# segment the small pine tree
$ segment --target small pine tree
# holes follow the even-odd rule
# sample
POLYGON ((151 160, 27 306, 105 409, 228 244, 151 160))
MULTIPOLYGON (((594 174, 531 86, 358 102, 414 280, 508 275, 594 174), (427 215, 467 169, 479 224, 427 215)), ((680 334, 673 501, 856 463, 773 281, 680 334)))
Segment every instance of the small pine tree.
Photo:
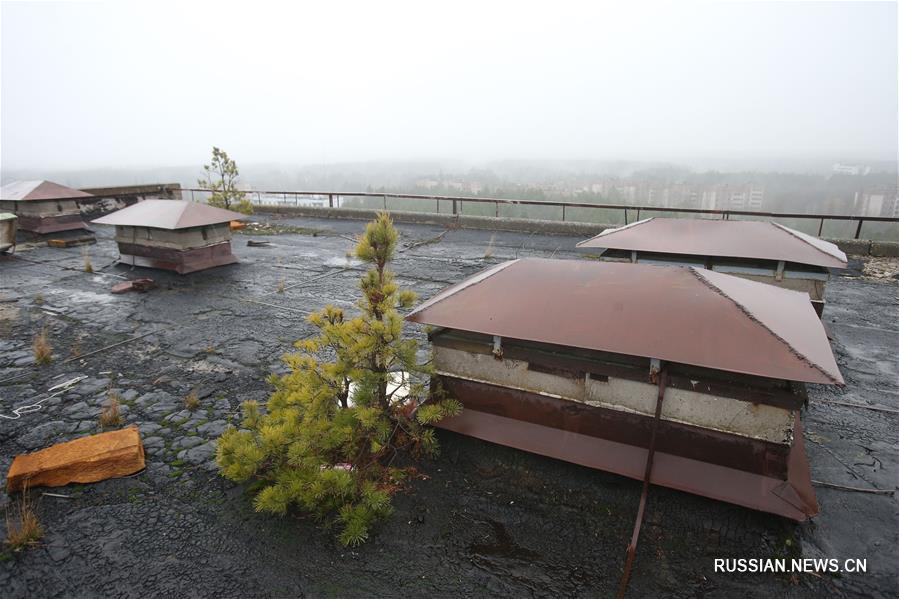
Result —
POLYGON ((212 162, 203 167, 206 174, 206 179, 198 179, 199 186, 212 192, 211 196, 208 200, 208 204, 213 206, 236 211, 246 214, 253 214, 252 204, 243 191, 238 190, 236 182, 239 176, 238 168, 235 161, 223 150, 213 146, 212 153, 212 162))
POLYGON ((291 372, 271 379, 275 389, 263 416, 256 402, 244 402, 242 429, 228 427, 217 443, 217 462, 223 476, 238 482, 253 480, 260 482, 254 502, 256 510, 283 514, 293 505, 319 518, 333 521, 340 527, 339 540, 346 545, 357 545, 367 539, 371 525, 391 512, 391 495, 398 489, 406 471, 390 466, 399 451, 415 457, 435 454, 439 448, 432 428, 426 426, 462 410, 461 403, 433 392, 427 404, 430 365, 417 362, 418 341, 402 338, 402 319, 396 308, 410 308, 417 298, 413 292, 400 290, 387 266, 395 251, 398 235, 387 213, 382 213, 368 226, 354 253, 372 267, 361 280, 360 314, 349 318, 340 307, 329 306, 307 318, 318 330, 317 336, 295 343, 299 352, 284 357, 291 372))

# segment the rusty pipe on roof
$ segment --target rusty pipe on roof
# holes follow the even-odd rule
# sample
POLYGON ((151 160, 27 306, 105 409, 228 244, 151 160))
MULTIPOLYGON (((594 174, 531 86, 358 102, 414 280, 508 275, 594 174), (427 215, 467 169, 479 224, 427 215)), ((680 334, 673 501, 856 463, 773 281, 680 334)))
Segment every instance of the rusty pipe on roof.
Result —
POLYGON ((626 559, 616 599, 623 599, 625 595, 629 581, 633 564, 647 500, 655 450, 657 431, 661 417, 661 413, 667 379, 667 371, 663 364, 659 368, 655 377, 658 383, 658 390, 653 423, 643 479, 643 485, 637 515, 634 526, 631 540, 626 552, 626 559))

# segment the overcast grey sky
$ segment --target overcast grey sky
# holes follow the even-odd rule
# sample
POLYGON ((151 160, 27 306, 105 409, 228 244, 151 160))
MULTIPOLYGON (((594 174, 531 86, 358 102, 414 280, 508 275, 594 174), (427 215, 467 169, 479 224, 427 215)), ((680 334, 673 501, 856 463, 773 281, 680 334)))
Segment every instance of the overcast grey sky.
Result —
POLYGON ((420 2, 156 2, 2 2, 2 160, 4 168, 61 168, 198 164, 207 160, 212 144, 223 147, 240 162, 296 163, 404 159, 643 159, 680 160, 696 157, 828 158, 847 160, 897 160, 897 12, 895 3, 629 3, 420 2))

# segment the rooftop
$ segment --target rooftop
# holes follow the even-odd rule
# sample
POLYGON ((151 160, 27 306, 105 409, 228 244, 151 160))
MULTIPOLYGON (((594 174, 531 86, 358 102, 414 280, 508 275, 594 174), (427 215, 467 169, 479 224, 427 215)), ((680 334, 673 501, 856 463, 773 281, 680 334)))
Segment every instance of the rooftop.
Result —
POLYGON ((847 259, 845 254, 833 244, 773 222, 707 219, 648 218, 619 228, 609 229, 590 239, 577 244, 579 248, 597 248, 685 255, 746 258, 781 261, 831 268, 845 268, 847 259))
POLYGON ((2 186, 0 190, 0 200, 15 201, 68 199, 87 197, 92 197, 92 194, 45 180, 27 180, 25 181, 15 181, 2 186))
POLYGON ((211 206, 204 204, 180 200, 169 200, 147 199, 92 221, 95 224, 148 227, 172 230, 218 224, 246 218, 244 214, 211 206))
POLYGON ((726 371, 778 379, 829 384, 843 382, 821 323, 808 300, 808 295, 701 269, 534 258, 525 258, 499 264, 435 296, 411 313, 408 319, 420 323, 530 341, 658 359, 726 371), (733 332, 722 337, 721 330, 733 332))
MULTIPOLYGON (((111 387, 122 395, 125 424, 139 424, 148 455, 148 470, 134 477, 54 490, 70 498, 43 497, 38 508, 47 533, 41 546, 0 562, 0 586, 10 596, 132 593, 153 596, 190 588, 198 597, 311 595, 438 596, 610 596, 616 589, 641 490, 639 482, 440 431, 441 457, 422 463, 421 472, 395 500, 396 514, 374 530, 372 542, 351 551, 336 545, 332 533, 294 515, 280 519, 254 513, 249 496, 214 472, 212 443, 229 420, 239 419, 242 400, 268 398, 267 374, 284 371, 279 357, 312 330, 303 317, 330 302, 351 309, 358 295, 359 264, 345 257, 364 221, 286 219, 236 235, 232 244, 241 264, 189 275, 113 266, 117 253, 111 230, 98 228, 98 244, 87 248, 95 273, 83 273, 83 248, 19 247, 14 257, 0 258, 0 415, 42 401, 42 408, 14 420, 0 419, 0 468, 5 473, 14 455, 97 431, 97 415, 111 387), (45 325, 56 357, 44 367, 32 365, 31 339, 45 325), (110 295, 113 284, 141 276, 151 276, 160 286, 144 294, 110 295), (184 410, 183 398, 195 389, 202 405, 196 413, 184 410), (58 395, 48 389, 80 376, 87 377, 58 395), (246 247, 247 239, 269 240, 271 247, 246 247)), ((819 485, 816 491, 822 514, 804 524, 659 487, 652 487, 628 596, 726 596, 891 595, 899 572, 899 500, 890 494, 850 491, 819 485), (798 556, 868 559, 867 574, 801 575, 715 574, 714 557, 798 556)), ((899 469, 899 321, 896 317, 897 282, 863 279, 855 259, 831 281, 824 315, 845 387, 811 384, 804 420, 813 480, 871 491, 896 488, 899 469)), ((579 260, 573 237, 400 225, 401 245, 394 267, 399 283, 429 298, 485 268, 524 257, 579 260)), ((425 342, 423 328, 410 323, 407 330, 425 342)))

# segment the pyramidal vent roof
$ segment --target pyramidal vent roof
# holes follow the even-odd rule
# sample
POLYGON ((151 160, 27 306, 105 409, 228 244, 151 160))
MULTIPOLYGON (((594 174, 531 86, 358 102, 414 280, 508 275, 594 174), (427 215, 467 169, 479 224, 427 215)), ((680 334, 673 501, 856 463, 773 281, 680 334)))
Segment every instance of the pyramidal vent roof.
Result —
POLYGON ((90 193, 44 180, 30 180, 26 181, 15 181, 0 187, 0 200, 18 201, 68 199, 87 197, 94 197, 90 193))
POLYGON ((609 229, 590 239, 576 245, 580 248, 599 248, 671 254, 762 259, 835 268, 844 268, 848 265, 846 255, 833 244, 773 222, 699 219, 650 218, 618 228, 609 229))
POLYGON ((178 200, 147 199, 92 221, 98 224, 132 226, 166 229, 172 230, 216 224, 245 218, 244 214, 218 208, 203 204, 193 202, 178 200))
POLYGON ((408 321, 517 339, 658 359, 720 370, 777 379, 829 384, 843 384, 824 330, 805 294, 702 269, 568 260, 522 259, 499 264, 439 293, 407 316, 408 321))

